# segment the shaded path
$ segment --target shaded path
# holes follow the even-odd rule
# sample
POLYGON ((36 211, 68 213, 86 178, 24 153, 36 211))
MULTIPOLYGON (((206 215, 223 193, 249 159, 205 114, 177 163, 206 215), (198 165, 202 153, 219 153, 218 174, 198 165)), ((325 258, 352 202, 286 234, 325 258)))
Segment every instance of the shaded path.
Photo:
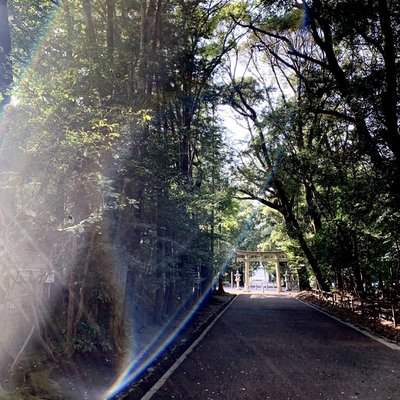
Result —
POLYGON ((288 296, 252 294, 239 296, 203 340, 152 398, 157 399, 213 400, 222 399, 269 399, 273 400, 296 399, 312 400, 317 399, 333 400, 346 399, 373 400, 398 399, 400 386, 400 351, 391 349, 344 325, 308 306, 288 296))

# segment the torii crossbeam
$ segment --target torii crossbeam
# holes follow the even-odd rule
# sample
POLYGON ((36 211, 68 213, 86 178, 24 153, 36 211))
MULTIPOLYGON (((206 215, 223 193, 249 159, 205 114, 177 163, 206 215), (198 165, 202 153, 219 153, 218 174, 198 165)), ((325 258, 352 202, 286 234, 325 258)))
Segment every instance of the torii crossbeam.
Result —
POLYGON ((249 293, 249 280, 250 262, 274 262, 276 267, 276 275, 277 287, 278 293, 282 292, 280 265, 281 262, 287 262, 283 251, 279 250, 263 251, 254 251, 242 250, 238 249, 236 252, 236 262, 245 262, 245 291, 249 293))

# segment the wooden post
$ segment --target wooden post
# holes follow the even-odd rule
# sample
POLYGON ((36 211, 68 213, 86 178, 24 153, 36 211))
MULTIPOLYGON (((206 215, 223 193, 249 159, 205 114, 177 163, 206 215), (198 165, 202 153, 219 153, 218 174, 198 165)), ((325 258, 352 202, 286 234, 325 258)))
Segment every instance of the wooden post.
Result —
POLYGON ((249 290, 249 277, 250 263, 250 259, 248 254, 246 254, 245 259, 245 290, 248 294, 249 290))
POLYGON ((279 258, 277 258, 275 262, 276 266, 276 273, 277 289, 278 293, 281 293, 282 291, 281 279, 280 266, 279 258))
POLYGON ((364 303, 362 297, 360 299, 361 315, 364 316, 364 303))
POLYGON ((397 322, 396 317, 395 306, 396 305, 392 304, 391 307, 393 322, 395 329, 397 326, 397 322))

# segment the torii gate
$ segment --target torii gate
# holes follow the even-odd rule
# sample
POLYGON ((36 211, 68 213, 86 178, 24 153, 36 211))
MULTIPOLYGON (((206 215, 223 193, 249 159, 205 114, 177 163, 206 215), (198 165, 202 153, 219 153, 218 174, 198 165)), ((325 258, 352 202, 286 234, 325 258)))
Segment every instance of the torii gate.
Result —
POLYGON ((237 249, 236 252, 236 262, 245 262, 245 291, 249 293, 249 280, 250 262, 274 262, 276 267, 276 275, 277 287, 278 293, 282 292, 281 278, 280 267, 280 262, 287 262, 287 258, 284 257, 284 252, 280 250, 262 251, 253 251, 241 250, 237 249))

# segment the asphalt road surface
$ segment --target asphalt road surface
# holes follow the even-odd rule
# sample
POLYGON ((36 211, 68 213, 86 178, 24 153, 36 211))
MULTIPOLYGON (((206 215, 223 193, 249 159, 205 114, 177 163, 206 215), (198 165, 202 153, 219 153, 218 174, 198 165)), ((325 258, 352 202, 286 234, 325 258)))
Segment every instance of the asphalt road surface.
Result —
POLYGON ((210 400, 231 399, 277 400, 308 399, 341 400, 348 399, 371 400, 400 399, 400 351, 388 347, 288 296, 266 296, 254 294, 242 294, 236 299, 193 351, 157 392, 151 398, 155 400, 174 399, 188 399, 210 400))

